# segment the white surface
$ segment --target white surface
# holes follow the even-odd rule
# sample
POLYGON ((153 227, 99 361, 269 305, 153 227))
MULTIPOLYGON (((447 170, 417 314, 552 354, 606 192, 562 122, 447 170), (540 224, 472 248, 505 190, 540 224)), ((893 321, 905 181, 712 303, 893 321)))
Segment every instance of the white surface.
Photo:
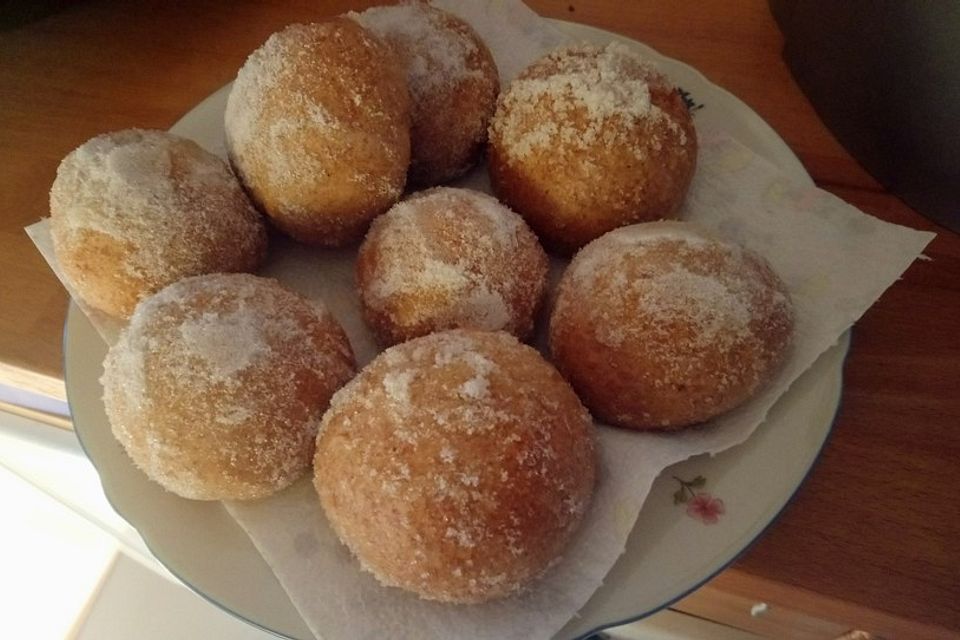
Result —
POLYGON ((39 640, 130 640, 167 640, 171 638, 203 638, 207 640, 265 640, 276 637, 244 623, 189 591, 149 554, 135 530, 114 512, 103 495, 98 476, 71 432, 0 411, 0 488, 5 516, 0 531, 0 638, 39 640))
POLYGON ((44 395, 23 390, 4 384, 0 384, 0 402, 42 411, 66 417, 69 417, 69 409, 66 402, 44 395))
POLYGON ((172 583, 124 555, 118 555, 107 571, 72 640, 163 640, 196 638, 206 640, 270 640, 274 636, 242 622, 210 604, 181 585, 172 583))
POLYGON ((124 550, 132 556, 147 564, 156 563, 137 531, 125 520, 117 514, 104 496, 99 476, 80 446, 74 433, 37 422, 18 416, 0 412, 0 465, 37 489, 55 498, 65 507, 84 518, 91 525, 118 541, 124 550))
POLYGON ((4 523, 0 528, 0 598, 3 613, 0 617, 0 638, 28 638, 42 640, 66 637, 84 608, 86 597, 98 584, 104 566, 115 552, 116 543, 87 522, 67 511, 52 498, 24 482, 4 468, 0 468, 0 492, 3 496, 4 523))

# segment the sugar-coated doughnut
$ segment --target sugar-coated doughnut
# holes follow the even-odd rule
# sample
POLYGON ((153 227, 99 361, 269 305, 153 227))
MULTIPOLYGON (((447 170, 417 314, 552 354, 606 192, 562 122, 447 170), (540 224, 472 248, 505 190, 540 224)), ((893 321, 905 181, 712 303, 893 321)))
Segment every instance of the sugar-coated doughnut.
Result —
POLYGON ((491 53, 470 25, 456 16, 418 0, 408 0, 397 5, 374 7, 351 17, 393 46, 405 63, 412 102, 411 160, 408 176, 409 185, 419 187, 440 184, 462 175, 476 163, 486 142, 489 119, 493 113, 499 88, 499 75, 491 53))
POLYGON ((216 274, 189 278, 169 286, 141 302, 104 362, 104 405, 114 434, 134 462, 147 476, 181 497, 205 500, 260 498, 286 487, 309 470, 319 423, 333 393, 353 375, 355 365, 350 345, 338 322, 318 303, 310 302, 270 279, 244 274, 216 274))
POLYGON ((500 98, 491 124, 488 163, 492 184, 498 197, 525 218, 550 250, 568 254, 608 231, 627 224, 676 217, 694 172, 698 140, 691 116, 675 87, 661 74, 624 45, 613 43, 604 47, 581 45, 560 49, 536 61, 512 81, 500 98))
POLYGON ((568 384, 537 352, 506 333, 453 330, 418 338, 386 350, 335 396, 321 426, 314 466, 315 484, 323 508, 334 530, 366 569, 384 585, 400 587, 432 600, 470 604, 512 594, 540 575, 559 558, 590 502, 596 471, 593 422, 568 384))
POLYGON ((393 344, 442 329, 465 328, 508 331, 524 340, 531 333, 535 316, 546 287, 548 260, 536 237, 521 218, 487 194, 471 190, 440 187, 418 193, 400 202, 374 222, 359 251, 357 277, 365 318, 382 344, 393 344))
POLYGON ((762 257, 731 243, 717 239, 690 224, 670 221, 629 226, 610 232, 589 244, 577 254, 561 280, 548 334, 553 359, 596 418, 626 428, 672 430, 708 420, 743 403, 771 379, 784 359, 793 333, 792 305, 785 286, 762 257))
POLYGON ((372 218, 388 209, 401 195, 409 162, 409 96, 401 63, 395 53, 384 43, 351 20, 340 18, 323 23, 291 25, 270 37, 261 47, 252 53, 238 73, 226 106, 225 127, 229 157, 252 198, 280 229, 300 242, 339 247, 360 240, 372 218))
POLYGON ((112 316, 128 317, 140 299, 183 277, 214 272, 250 271, 256 268, 266 253, 266 228, 225 162, 190 141, 163 131, 130 129, 96 136, 67 155, 60 164, 50 194, 51 234, 55 253, 63 276, 85 303, 112 316))

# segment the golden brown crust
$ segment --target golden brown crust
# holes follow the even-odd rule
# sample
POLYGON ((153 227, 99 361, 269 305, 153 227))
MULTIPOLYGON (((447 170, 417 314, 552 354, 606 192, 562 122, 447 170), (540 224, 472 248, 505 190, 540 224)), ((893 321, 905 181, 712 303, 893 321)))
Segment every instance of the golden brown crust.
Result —
POLYGON ((408 174, 408 185, 415 188, 444 183, 464 174, 477 162, 487 138, 487 127, 494 110, 499 87, 499 76, 492 54, 470 25, 456 16, 422 2, 413 1, 389 6, 374 7, 351 17, 393 46, 404 63, 412 101, 411 162, 408 174))
POLYGON ((266 255, 266 228, 225 162, 190 141, 165 132, 133 129, 96 136, 63 159, 50 193, 51 234, 58 262, 67 281, 88 305, 114 316, 128 317, 140 299, 183 277, 214 272, 253 271, 266 255))
POLYGON ((92 307, 113 316, 121 318, 129 317, 139 300, 158 288, 125 269, 128 257, 136 251, 132 243, 120 241, 102 232, 81 229, 74 232, 69 239, 60 229, 58 222, 51 222, 51 233, 59 266, 65 278, 83 301, 92 307))
POLYGON ((391 206, 402 193, 409 161, 410 102, 401 64, 392 50, 353 21, 338 18, 324 23, 290 26, 272 36, 251 55, 240 70, 228 100, 225 123, 230 159, 255 202, 283 232, 302 242, 327 246, 343 246, 360 240, 371 220, 391 206))
POLYGON ((618 426, 637 429, 677 429, 710 419, 741 404, 770 380, 784 359, 792 337, 793 317, 787 289, 761 257, 710 237, 688 225, 664 222, 627 227, 613 231, 588 245, 576 256, 561 282, 550 325, 550 346, 553 360, 597 418, 618 426))
POLYGON ((184 279, 142 302, 104 362, 104 404, 113 432, 133 461, 153 480, 182 497, 204 500, 261 498, 287 486, 309 469, 320 419, 333 393, 353 375, 354 361, 348 340, 334 318, 326 310, 281 287, 276 281, 243 274, 216 274, 184 279))
POLYGON ((360 249, 357 264, 357 280, 365 318, 381 344, 390 345, 439 330, 458 328, 505 330, 522 339, 529 337, 547 282, 548 260, 536 237, 520 217, 486 194, 463 189, 437 188, 411 195, 374 222, 360 249))
POLYGON ((452 602, 479 602, 511 594, 541 574, 558 558, 588 506, 595 479, 595 454, 592 422, 571 388, 538 353, 507 334, 457 330, 432 334, 386 350, 335 396, 321 428, 314 466, 316 488, 328 518, 341 539, 382 584, 411 590, 424 598, 452 602))
POLYGON ((488 164, 492 185, 499 198, 524 216, 548 248, 568 255, 609 230, 632 223, 676 217, 693 175, 697 156, 696 131, 687 108, 671 83, 621 45, 603 47, 581 46, 557 51, 532 64, 502 93, 491 125, 488 164))

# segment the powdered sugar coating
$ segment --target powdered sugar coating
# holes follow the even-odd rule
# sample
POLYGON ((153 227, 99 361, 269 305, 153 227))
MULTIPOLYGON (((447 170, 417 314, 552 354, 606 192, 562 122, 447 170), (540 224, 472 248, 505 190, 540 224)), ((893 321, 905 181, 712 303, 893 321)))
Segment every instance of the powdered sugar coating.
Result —
POLYGON ((691 178, 696 159, 696 136, 691 117, 670 81, 625 45, 612 43, 605 46, 579 45, 559 49, 536 61, 514 80, 500 97, 490 128, 489 170, 496 194, 526 218, 542 238, 566 253, 612 229, 633 222, 673 216, 680 205, 691 178))
POLYGON ((266 249, 265 227, 225 162, 190 141, 162 131, 132 129, 96 136, 66 156, 60 165, 50 193, 51 231, 59 262, 68 280, 86 302, 113 315, 128 316, 139 299, 183 277, 216 271, 242 271, 255 269, 266 249))
POLYGON ((761 258, 733 244, 723 242, 687 223, 659 222, 621 228, 597 239, 578 253, 561 281, 550 327, 550 342, 555 361, 595 414, 617 425, 638 428, 676 428, 704 420, 730 409, 749 397, 766 381, 784 357, 792 332, 792 308, 785 287, 761 258))
POLYGON ((542 573, 556 560, 587 508, 594 484, 595 458, 592 421, 572 390, 538 353, 507 334, 458 330, 432 334, 388 349, 335 396, 321 426, 315 463, 315 482, 324 510, 341 539, 383 584, 412 590, 425 598, 453 602, 477 602, 514 593, 542 573), (396 393, 396 381, 403 377, 405 393, 396 393))
POLYGON ((354 359, 344 333, 328 311, 281 287, 276 281, 253 276, 216 274, 185 279, 141 302, 103 364, 104 403, 114 434, 137 465, 152 479, 180 496, 196 499, 248 499, 266 496, 292 483, 308 469, 320 419, 333 392, 353 375, 354 359))
POLYGON ((445 26, 451 14, 435 8, 424 2, 408 1, 393 5, 373 7, 361 13, 351 12, 349 16, 379 37, 396 41, 403 47, 409 50, 407 65, 408 84, 415 103, 438 89, 445 89, 470 77, 479 78, 483 75, 481 71, 468 65, 469 58, 477 53, 477 43, 471 39, 462 37, 457 31, 445 26))
MULTIPOLYGON (((511 85, 498 107, 498 115, 491 127, 505 143, 509 151, 508 157, 521 159, 538 150, 571 146, 585 151, 597 142, 608 144, 624 143, 635 156, 643 157, 648 146, 628 136, 627 129, 639 121, 663 122, 670 130, 678 133, 680 145, 686 144, 685 133, 678 123, 659 107, 651 102, 651 83, 668 87, 665 77, 624 45, 612 43, 604 47, 574 46, 552 52, 526 69, 511 85), (552 110, 559 114, 577 113, 580 117, 578 122, 544 119, 531 124, 527 117, 536 113, 536 108, 541 101, 548 101, 552 110), (610 127, 612 121, 619 126, 610 127)), ((661 141, 654 139, 650 144, 659 145, 661 141)))
POLYGON ((374 7, 361 13, 349 13, 350 17, 393 46, 405 62, 412 103, 412 153, 409 180, 413 185, 428 186, 448 181, 466 172, 476 161, 480 150, 486 139, 486 129, 494 108, 499 86, 499 77, 491 54, 474 30, 464 21, 423 1, 409 0, 396 5, 374 7))
POLYGON ((546 287, 547 258, 535 237, 520 217, 486 194, 464 189, 437 188, 415 194, 394 206, 389 212, 375 221, 360 250, 357 269, 358 284, 366 318, 383 343, 390 344, 442 329, 467 328, 508 331, 522 338, 532 330, 534 316, 546 287))
POLYGON ((225 117, 226 140, 232 162, 255 201, 285 232, 304 242, 337 246, 359 239, 371 219, 388 208, 402 193, 409 159, 409 98, 399 61, 388 47, 350 20, 338 19, 323 23, 291 25, 273 35, 250 56, 239 71, 227 102, 225 117))

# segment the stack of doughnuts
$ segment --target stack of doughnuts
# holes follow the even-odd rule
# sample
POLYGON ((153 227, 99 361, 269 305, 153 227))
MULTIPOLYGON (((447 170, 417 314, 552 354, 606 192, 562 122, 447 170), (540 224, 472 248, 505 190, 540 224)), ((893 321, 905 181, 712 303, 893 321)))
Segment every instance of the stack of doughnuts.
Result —
POLYGON ((794 327, 788 290, 761 256, 677 219, 696 167, 698 134, 678 91, 664 75, 623 45, 566 47, 536 60, 500 92, 499 72, 489 49, 466 21, 415 0, 280 30, 250 55, 238 73, 224 112, 228 164, 177 135, 133 129, 95 137, 63 159, 50 197, 54 246, 65 280, 87 306, 129 322, 104 362, 104 404, 114 434, 136 465, 167 490, 197 501, 266 498, 311 472, 322 511, 344 544, 379 582, 440 602, 475 603, 508 596, 526 587, 558 560, 587 512, 598 476, 594 418, 625 429, 670 431, 693 427, 738 406, 762 389, 785 359, 794 327), (347 335, 331 310, 256 274, 267 252, 267 226, 318 249, 357 245, 356 293, 365 323, 385 350, 358 373, 347 335), (484 156, 494 195, 444 185, 470 171, 484 156), (550 265, 544 246, 561 258, 575 254, 559 282, 552 309, 544 309, 550 265), (550 360, 525 344, 539 329, 549 333, 550 360))

